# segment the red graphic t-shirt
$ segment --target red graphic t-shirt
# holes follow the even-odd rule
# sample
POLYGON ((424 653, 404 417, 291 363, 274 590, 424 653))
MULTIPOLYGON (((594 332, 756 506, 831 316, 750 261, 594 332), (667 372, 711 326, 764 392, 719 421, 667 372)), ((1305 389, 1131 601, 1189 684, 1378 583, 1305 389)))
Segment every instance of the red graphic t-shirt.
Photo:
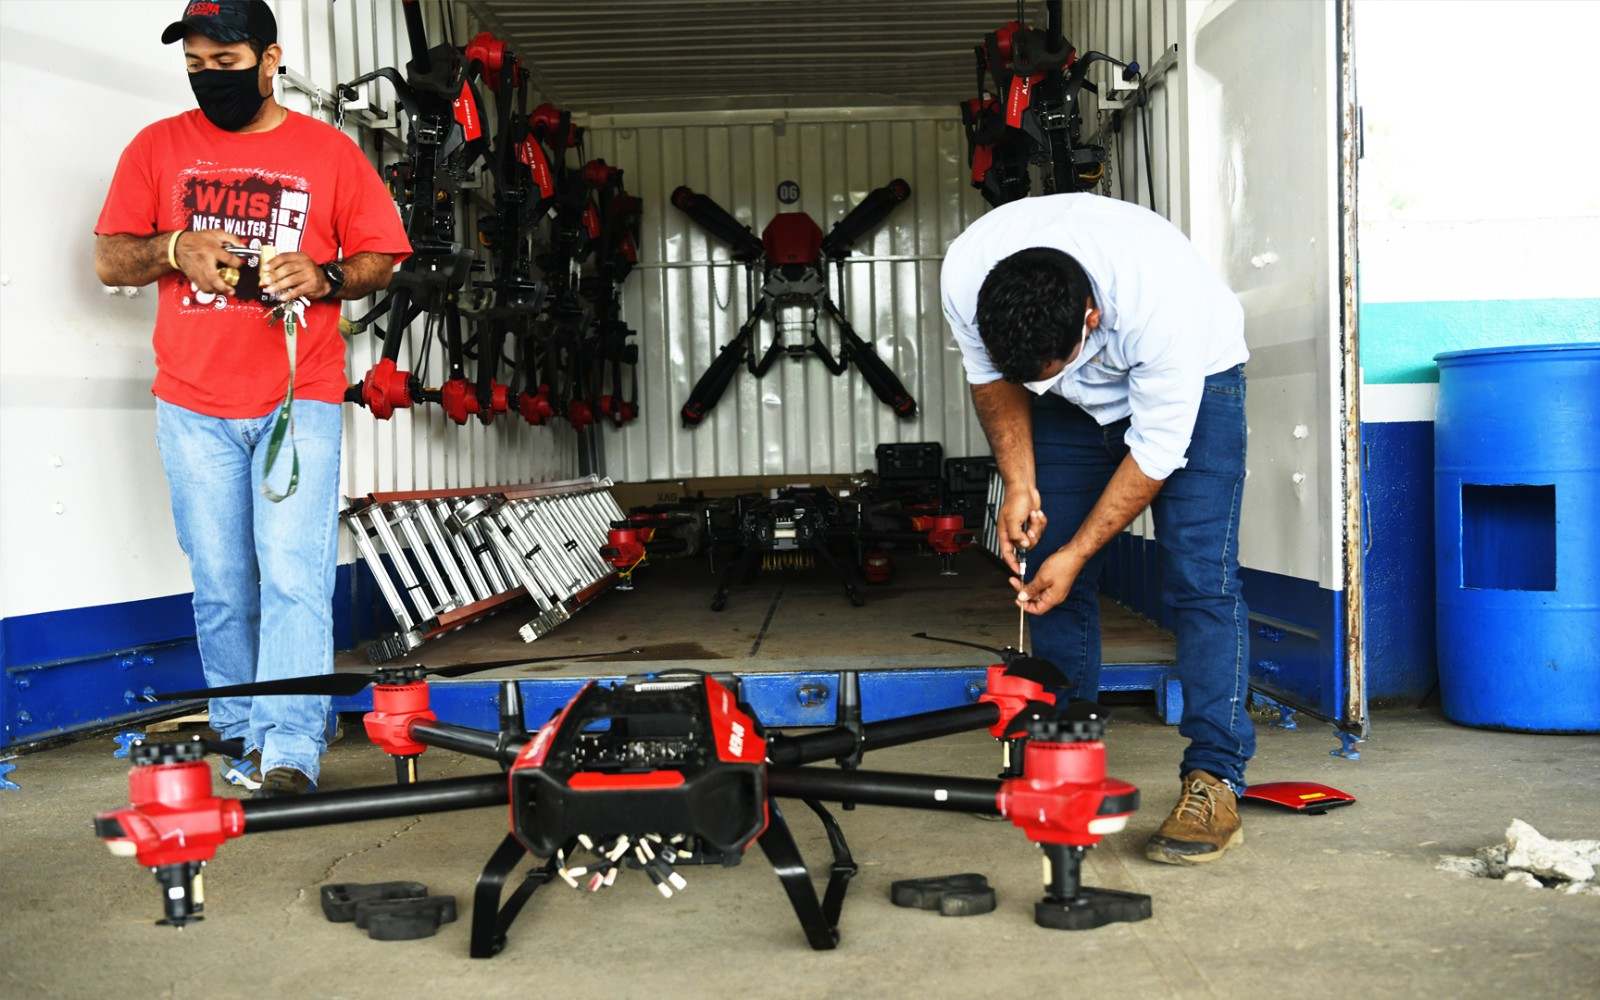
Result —
MULTIPOLYGON (((333 127, 292 111, 276 128, 260 133, 232 133, 214 127, 198 109, 151 124, 135 137, 121 156, 95 233, 147 236, 179 229, 228 231, 240 246, 274 245, 280 252, 302 251, 319 264, 365 252, 391 253, 398 261, 411 253, 397 207, 379 176, 354 142, 333 127)), ((281 401, 287 388, 288 362, 281 324, 267 322, 263 304, 200 292, 179 271, 159 278, 154 346, 158 371, 152 390, 162 400, 208 415, 233 419, 266 415, 281 401)), ((296 397, 300 399, 340 403, 347 384, 337 302, 317 301, 307 307, 299 324, 296 397)))

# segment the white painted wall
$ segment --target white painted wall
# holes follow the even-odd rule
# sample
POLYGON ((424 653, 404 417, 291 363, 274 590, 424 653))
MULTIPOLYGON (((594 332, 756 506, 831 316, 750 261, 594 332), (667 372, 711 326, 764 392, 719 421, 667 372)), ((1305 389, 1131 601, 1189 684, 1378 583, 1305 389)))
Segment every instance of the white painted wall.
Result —
MULTIPOLYGON (((965 139, 953 106, 810 112, 704 112, 601 117, 590 120, 589 153, 624 169, 629 189, 644 198, 642 261, 625 288, 625 316, 638 333, 643 356, 641 421, 605 434, 606 471, 617 479, 757 474, 845 473, 873 468, 877 443, 938 441, 949 456, 986 455, 989 448, 971 410, 958 351, 942 318, 937 277, 945 248, 985 206, 969 182, 965 139), (835 378, 816 360, 781 360, 759 381, 742 369, 710 416, 698 428, 683 428, 677 414, 699 376, 749 313, 743 267, 730 264, 727 250, 668 201, 680 183, 709 195, 758 233, 778 210, 806 210, 826 231, 871 190, 897 177, 908 180, 913 193, 849 259, 849 301, 840 303, 858 334, 895 370, 920 405, 917 418, 904 422, 878 401, 853 369, 835 378), (802 195, 797 207, 781 206, 775 190, 784 179, 798 182, 802 195)), ((837 355, 837 333, 826 319, 820 332, 837 355)), ((763 347, 774 333, 767 322, 759 335, 763 347)), ((800 330, 790 330, 788 342, 801 342, 800 330)), ((799 323, 799 310, 788 311, 790 324, 799 323)))
MULTIPOLYGON (((92 272, 92 231, 118 156, 129 139, 146 123, 194 107, 178 51, 159 44, 159 32, 180 10, 173 0, 8 0, 0 4, 0 434, 0 617, 128 601, 190 591, 187 567, 175 540, 153 432, 152 295, 106 295, 92 272)), ((575 466, 570 431, 512 426, 455 428, 436 413, 379 424, 363 411, 346 408, 344 478, 350 496, 383 489, 537 480, 567 475, 575 466)), ((394 0, 276 0, 285 63, 323 89, 377 65, 393 65, 397 37, 404 46, 404 28, 394 0)), ((371 336, 350 346, 350 373, 357 378, 379 353, 371 336)), ((474 30, 465 7, 457 7, 455 38, 463 42, 474 30)), ((317 111, 305 96, 290 92, 281 99, 296 110, 317 111)), ((434 31, 443 7, 427 5, 434 31)), ((361 141, 375 152, 374 136, 361 141)))
POLYGON ((1492 299, 1600 298, 1600 182, 1600 133, 1592 50, 1600 32, 1600 3, 1561 0, 1478 0, 1450 5, 1447 17, 1434 0, 1359 0, 1355 13, 1356 48, 1365 131, 1360 200, 1362 297, 1366 303, 1492 299))

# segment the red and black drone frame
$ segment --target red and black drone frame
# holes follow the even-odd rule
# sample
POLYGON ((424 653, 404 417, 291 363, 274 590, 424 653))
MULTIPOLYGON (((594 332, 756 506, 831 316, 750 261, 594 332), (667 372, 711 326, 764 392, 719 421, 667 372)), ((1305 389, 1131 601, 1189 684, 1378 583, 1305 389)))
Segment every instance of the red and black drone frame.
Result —
POLYGON ((1138 63, 1124 63, 1096 50, 1080 54, 1062 34, 1062 0, 1046 0, 1047 22, 1043 29, 1031 27, 1019 19, 1004 23, 975 47, 977 96, 961 103, 960 111, 967 138, 971 182, 993 206, 1030 195, 1036 173, 1044 194, 1090 191, 1103 177, 1108 156, 1104 147, 1084 138, 1080 100, 1083 92, 1098 93, 1096 86, 1085 77, 1090 67, 1101 61, 1121 68, 1124 81, 1138 78, 1138 63))
POLYGON ((742 363, 753 377, 762 378, 781 355, 797 361, 814 355, 833 375, 842 375, 853 364, 880 401, 907 420, 916 414, 916 402, 900 379, 869 344, 856 333, 830 294, 826 263, 834 263, 844 294, 844 262, 853 244, 884 221, 897 205, 911 197, 911 187, 901 178, 873 190, 826 234, 804 211, 776 214, 758 236, 710 197, 680 185, 671 196, 672 203, 732 250, 734 259, 747 265, 747 299, 755 304, 746 320, 697 382, 680 412, 684 426, 697 426, 721 398, 742 363), (783 317, 791 306, 809 306, 806 342, 792 344, 785 341, 783 317), (840 331, 837 356, 820 337, 819 320, 825 314, 840 331), (758 347, 756 332, 764 319, 774 324, 774 338, 764 350, 758 347), (761 275, 759 297, 754 287, 756 271, 761 275))
POLYGON ((1103 712, 1090 702, 1059 706, 1049 689, 1064 680, 1050 663, 1004 651, 1003 662, 989 667, 987 689, 974 704, 872 723, 860 721, 858 673, 841 674, 841 725, 796 736, 766 731, 739 697, 737 679, 685 670, 631 677, 614 685, 589 682, 546 724, 529 734, 518 681, 501 682, 499 729, 493 732, 439 722, 429 708, 425 670, 393 667, 370 675, 333 675, 227 688, 260 696, 373 682, 367 736, 395 760, 399 784, 269 799, 229 800, 215 795, 202 741, 135 745, 127 806, 99 815, 94 829, 113 851, 151 868, 161 889, 164 924, 180 926, 203 918, 202 870, 225 842, 240 836, 367 820, 490 807, 507 809, 510 829, 477 880, 470 954, 486 959, 504 948, 508 928, 537 889, 558 880, 594 892, 608 886, 626 869, 640 870, 668 898, 685 887, 677 868, 691 864, 737 865, 754 843, 774 866, 812 949, 835 948, 845 891, 857 868, 842 829, 823 803, 876 805, 1007 817, 1046 855, 1045 895, 1035 906, 1035 923, 1050 928, 1081 929, 1149 917, 1150 897, 1085 887, 1079 879, 1085 850, 1122 827, 1139 803, 1135 786, 1106 776, 1103 712), (1004 769, 997 779, 869 771, 858 766, 869 751, 985 728, 1004 746, 1004 769), (778 800, 798 799, 821 819, 833 853, 826 890, 818 895, 778 800), (500 772, 418 782, 416 757, 432 746, 497 762, 500 772), (503 899, 511 874, 527 856, 535 859, 517 887, 503 899))

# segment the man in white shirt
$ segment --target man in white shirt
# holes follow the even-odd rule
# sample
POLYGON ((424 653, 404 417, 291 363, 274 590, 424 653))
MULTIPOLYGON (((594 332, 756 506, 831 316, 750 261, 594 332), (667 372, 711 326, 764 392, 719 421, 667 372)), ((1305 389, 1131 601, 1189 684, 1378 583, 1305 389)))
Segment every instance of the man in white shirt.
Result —
POLYGON ((1178 228, 1143 207, 1086 193, 1025 198, 991 210, 961 234, 946 253, 941 279, 944 310, 963 355, 972 397, 1007 487, 999 515, 1001 552, 1015 573, 1017 547, 1032 550, 1026 579, 1013 577, 1018 603, 1035 616, 1031 631, 1035 654, 1056 664, 1072 682, 1072 697, 1096 698, 1101 667, 1097 585, 1105 545, 1148 506, 1153 510, 1161 562, 1163 599, 1173 612, 1184 701, 1180 732, 1190 741, 1179 770, 1182 786, 1178 803, 1145 848, 1151 860, 1184 865, 1213 860, 1243 839, 1236 805, 1256 739, 1246 708, 1248 632, 1236 560, 1246 444, 1243 312, 1236 298, 1178 228))

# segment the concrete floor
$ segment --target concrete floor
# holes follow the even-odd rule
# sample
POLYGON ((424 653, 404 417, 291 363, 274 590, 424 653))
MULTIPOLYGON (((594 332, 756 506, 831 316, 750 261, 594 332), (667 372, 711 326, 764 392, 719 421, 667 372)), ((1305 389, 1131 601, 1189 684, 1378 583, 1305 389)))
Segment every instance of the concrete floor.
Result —
MULTIPOLYGON (((1460 729, 1424 712, 1381 713, 1359 763, 1332 758, 1326 728, 1264 729, 1253 777, 1318 779, 1355 792, 1361 802, 1321 817, 1249 811, 1245 846, 1213 867, 1181 870, 1147 863, 1138 848, 1170 805, 1181 738, 1137 705, 1121 708, 1109 740, 1113 773, 1143 786, 1147 802, 1128 830, 1093 851, 1086 869, 1090 883, 1152 894, 1154 919, 1081 933, 1043 931, 1030 922, 1039 869, 1036 852, 1010 824, 865 807, 840 816, 862 868, 845 907, 842 945, 833 953, 809 952, 776 879, 757 851, 734 870, 687 870, 688 891, 663 901, 636 872, 595 898, 556 885, 534 896, 502 956, 486 962, 466 958, 470 894, 477 870, 503 834, 504 813, 497 809, 242 838, 225 846, 208 871, 208 919, 181 932, 152 925, 159 899, 149 874, 103 850, 90 833, 90 816, 124 801, 126 769, 104 737, 21 758, 14 774, 23 790, 0 793, 0 906, 5 928, 0 997, 518 996, 695 997, 745 995, 756 989, 779 996, 1229 996, 1594 996, 1600 979, 1600 901, 1435 873, 1434 856, 1496 841, 1514 816, 1555 837, 1600 834, 1600 738, 1516 735, 1460 729), (463 919, 429 940, 387 944, 322 920, 316 889, 322 882, 415 879, 460 899, 463 919), (895 909, 886 898, 891 879, 965 870, 985 871, 1000 894, 998 912, 965 920, 895 909)), ((975 734, 874 754, 870 767, 987 776, 997 769, 994 745, 975 734)), ((385 782, 388 762, 358 739, 346 739, 326 757, 325 788, 385 782)), ((809 859, 822 863, 826 845, 805 809, 788 809, 809 859)), ((434 778, 477 771, 483 763, 435 750, 425 760, 434 778)))

